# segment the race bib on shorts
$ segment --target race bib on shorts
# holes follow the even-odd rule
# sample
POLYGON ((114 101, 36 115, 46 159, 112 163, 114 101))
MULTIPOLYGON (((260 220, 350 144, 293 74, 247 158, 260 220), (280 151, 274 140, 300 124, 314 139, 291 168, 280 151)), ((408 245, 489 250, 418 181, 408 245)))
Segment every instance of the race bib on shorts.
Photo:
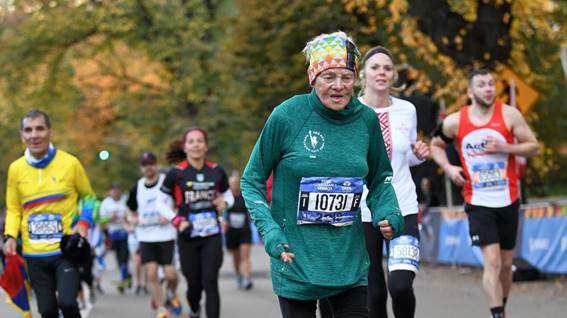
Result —
POLYGON ((491 189, 508 185, 508 179, 505 162, 496 162, 494 163, 489 163, 473 165, 472 168, 472 182, 473 188, 477 190, 484 189, 491 189))
POLYGON ((204 212, 200 213, 189 213, 189 220, 192 224, 193 228, 191 233, 191 237, 206 237, 220 233, 220 229, 218 225, 217 215, 216 212, 204 212))
POLYGON ((300 184, 300 188, 297 217, 297 224, 329 224, 335 226, 349 226, 355 221, 356 214, 359 209, 363 190, 363 182, 362 178, 350 177, 303 177, 300 184))
POLYGON ((246 214, 241 212, 231 212, 229 215, 229 223, 231 228, 235 228, 239 229, 244 227, 245 226, 246 218, 246 214))
POLYGON ((60 242, 63 234, 62 220, 60 214, 50 213, 43 213, 39 214, 33 214, 29 215, 28 220, 28 228, 29 240, 31 244, 38 243, 56 243, 60 242))
POLYGON ((389 249, 388 268, 389 271, 402 270, 409 270, 415 272, 419 271, 419 260, 420 258, 419 243, 418 239, 410 235, 403 235, 390 241, 389 249))

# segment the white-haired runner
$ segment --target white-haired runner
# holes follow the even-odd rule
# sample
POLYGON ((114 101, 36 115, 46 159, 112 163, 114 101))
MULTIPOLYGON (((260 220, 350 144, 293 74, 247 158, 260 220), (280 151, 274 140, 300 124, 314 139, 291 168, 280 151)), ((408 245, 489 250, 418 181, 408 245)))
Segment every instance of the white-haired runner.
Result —
POLYGON ((295 95, 276 107, 268 119, 257 141, 243 175, 241 183, 242 192, 251 216, 264 240, 266 252, 270 255, 273 290, 278 296, 283 318, 315 318, 317 299, 327 298, 335 318, 367 317, 366 290, 369 260, 365 249, 362 223, 359 215, 363 184, 368 184, 369 192, 368 201, 373 217, 373 225, 389 238, 399 235, 403 227, 403 219, 390 181, 392 173, 374 112, 360 103, 352 94, 360 55, 354 43, 342 31, 331 34, 324 34, 309 42, 305 50, 309 63, 308 74, 310 83, 314 88, 310 94, 295 95), (266 201, 266 181, 273 170, 273 185, 271 206, 266 201))

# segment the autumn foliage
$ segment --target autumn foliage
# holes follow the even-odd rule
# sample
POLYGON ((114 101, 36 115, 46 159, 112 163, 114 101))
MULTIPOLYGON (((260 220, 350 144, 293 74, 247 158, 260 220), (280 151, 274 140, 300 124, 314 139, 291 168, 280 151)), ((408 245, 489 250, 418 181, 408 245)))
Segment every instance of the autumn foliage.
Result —
POLYGON ((210 132, 210 156, 230 169, 241 169, 264 122, 274 106, 291 95, 309 91, 305 62, 300 52, 306 41, 323 32, 342 30, 352 35, 363 51, 375 45, 385 45, 394 52, 398 64, 411 64, 415 85, 411 88, 446 104, 450 112, 463 104, 467 73, 472 67, 487 66, 499 70, 505 66, 513 70, 540 93, 540 98, 528 117, 545 145, 544 155, 530 162, 529 182, 544 195, 567 178, 565 173, 555 173, 565 160, 558 152, 563 143, 557 134, 565 134, 566 86, 559 55, 560 47, 567 45, 565 25, 567 5, 564 1, 498 0, 290 0, 263 1, 259 0, 125 0, 3 1, 0 13, 0 132, 1 137, 0 185, 4 184, 8 164, 20 155, 23 149, 18 138, 17 121, 24 112, 34 107, 44 109, 52 115, 55 126, 55 143, 78 156, 85 164, 97 189, 101 190, 115 179, 131 185, 138 174, 136 157, 141 150, 152 150, 163 155, 167 143, 190 125, 199 125, 210 132), (95 159, 101 149, 110 149, 111 159, 104 162, 95 159))

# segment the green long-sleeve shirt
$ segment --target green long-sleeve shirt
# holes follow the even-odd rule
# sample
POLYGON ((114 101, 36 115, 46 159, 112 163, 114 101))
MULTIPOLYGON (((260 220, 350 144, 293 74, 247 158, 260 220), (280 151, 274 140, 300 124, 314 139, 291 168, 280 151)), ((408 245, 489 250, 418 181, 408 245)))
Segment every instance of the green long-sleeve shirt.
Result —
MULTIPOLYGON (((361 179, 369 188, 367 203, 372 213, 374 225, 387 218, 397 235, 403 230, 403 221, 394 191, 390 183, 392 171, 387 155, 376 115, 371 109, 360 104, 356 98, 351 99, 345 110, 337 111, 326 108, 313 91, 309 94, 292 97, 274 109, 256 143, 242 178, 241 186, 246 205, 264 241, 266 251, 271 257, 271 269, 274 293, 282 297, 304 300, 328 297, 354 287, 367 284, 368 260, 364 240, 359 208, 355 204, 352 212, 356 214, 351 225, 335 226, 328 224, 299 224, 298 210, 306 210, 305 205, 299 203, 301 181, 308 177, 335 178, 339 177, 361 179), (267 204, 265 194, 265 182, 272 170, 274 174, 271 206, 267 204), (289 244, 289 252, 296 254, 292 264, 281 262, 280 255, 284 250, 283 244, 289 244)), ((301 187, 301 196, 305 195, 305 188, 301 187)), ((309 207, 313 209, 314 200, 309 207)))

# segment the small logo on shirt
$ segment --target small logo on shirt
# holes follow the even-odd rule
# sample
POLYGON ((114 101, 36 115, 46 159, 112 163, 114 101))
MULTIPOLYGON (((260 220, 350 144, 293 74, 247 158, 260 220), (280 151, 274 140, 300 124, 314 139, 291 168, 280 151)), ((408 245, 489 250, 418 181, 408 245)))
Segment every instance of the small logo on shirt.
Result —
POLYGON ((322 133, 313 130, 309 130, 307 134, 305 135, 303 143, 304 143, 304 146, 309 152, 314 153, 320 152, 324 148, 325 144, 325 139, 322 133))
POLYGON ((204 175, 205 174, 199 173, 196 176, 196 180, 199 182, 203 182, 205 178, 204 175))

